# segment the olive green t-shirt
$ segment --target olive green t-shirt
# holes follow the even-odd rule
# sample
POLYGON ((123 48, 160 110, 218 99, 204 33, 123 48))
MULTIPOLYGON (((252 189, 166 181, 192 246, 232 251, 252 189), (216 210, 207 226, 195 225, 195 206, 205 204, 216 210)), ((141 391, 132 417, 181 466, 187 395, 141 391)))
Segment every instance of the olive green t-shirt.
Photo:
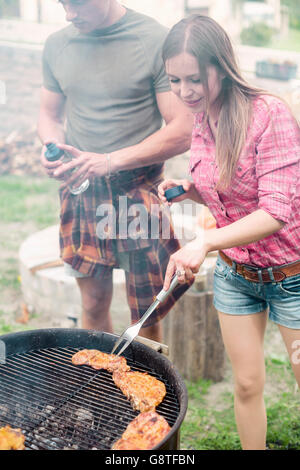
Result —
POLYGON ((161 49, 168 30, 153 19, 127 8, 125 15, 117 22, 110 27, 87 34, 80 33, 71 25, 51 35, 46 42, 43 55, 44 88, 66 96, 66 139, 68 143, 84 151, 103 153, 111 152, 140 142, 161 127, 162 119, 158 109, 155 94, 170 90, 161 55, 161 49))

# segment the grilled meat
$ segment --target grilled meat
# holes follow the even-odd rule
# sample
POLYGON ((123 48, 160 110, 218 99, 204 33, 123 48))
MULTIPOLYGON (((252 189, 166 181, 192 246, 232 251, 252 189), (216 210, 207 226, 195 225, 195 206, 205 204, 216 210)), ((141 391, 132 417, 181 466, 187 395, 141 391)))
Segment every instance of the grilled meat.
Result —
POLYGON ((154 411, 156 407, 161 403, 166 394, 166 388, 163 382, 160 381, 146 373, 131 371, 128 372, 116 371, 113 374, 113 379, 117 387, 119 387, 125 396, 129 399, 134 410, 138 410, 142 412, 150 411, 154 411))
POLYGON ((131 369, 127 364, 126 358, 119 356, 99 352, 89 360, 89 365, 95 369, 106 369, 110 372, 119 371, 127 371, 131 369))
POLYGON ((112 450, 150 450, 160 442, 168 433, 171 429, 165 418, 154 411, 141 413, 130 423, 120 439, 112 446, 112 450))
POLYGON ((72 363, 75 365, 80 365, 89 364, 90 359, 96 354, 100 351, 96 350, 91 350, 86 349, 79 351, 72 356, 72 363))
POLYGON ((7 426, 0 428, 0 450, 22 450, 26 449, 24 444, 25 438, 20 429, 12 429, 9 425, 5 425, 7 426))
POLYGON ((76 365, 81 365, 86 364, 90 366, 95 369, 105 369, 111 372, 118 370, 123 371, 127 371, 131 369, 127 364, 127 360, 123 357, 105 353, 97 350, 90 350, 86 349, 80 351, 73 355, 72 359, 72 363, 76 365))

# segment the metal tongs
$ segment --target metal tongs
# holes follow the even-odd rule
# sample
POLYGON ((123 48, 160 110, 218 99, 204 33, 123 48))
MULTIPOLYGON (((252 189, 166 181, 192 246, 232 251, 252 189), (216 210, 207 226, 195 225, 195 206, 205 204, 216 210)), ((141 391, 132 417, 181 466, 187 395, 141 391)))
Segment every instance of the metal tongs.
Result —
POLYGON ((154 311, 159 304, 163 302, 174 289, 178 284, 178 279, 176 274, 171 282, 169 289, 166 292, 163 288, 156 297, 156 299, 147 310, 138 322, 131 326, 126 329, 121 335, 112 349, 111 354, 115 353, 115 352, 124 340, 126 342, 116 355, 119 356, 131 343, 138 334, 143 324, 154 311))

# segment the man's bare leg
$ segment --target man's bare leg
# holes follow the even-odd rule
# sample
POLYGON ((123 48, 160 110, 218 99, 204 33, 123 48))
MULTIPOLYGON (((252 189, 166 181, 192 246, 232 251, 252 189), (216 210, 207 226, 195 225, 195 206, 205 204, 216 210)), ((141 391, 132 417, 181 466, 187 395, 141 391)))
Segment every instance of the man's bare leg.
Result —
POLYGON ((98 279, 90 277, 88 278, 76 278, 81 294, 83 312, 82 313, 82 327, 85 329, 91 329, 113 333, 113 328, 110 313, 110 307, 112 298, 113 288, 112 276, 105 279, 98 279))
POLYGON ((157 342, 161 343, 163 335, 162 334, 162 326, 161 322, 158 322, 151 326, 147 327, 141 328, 139 335, 143 337, 145 337, 157 342))

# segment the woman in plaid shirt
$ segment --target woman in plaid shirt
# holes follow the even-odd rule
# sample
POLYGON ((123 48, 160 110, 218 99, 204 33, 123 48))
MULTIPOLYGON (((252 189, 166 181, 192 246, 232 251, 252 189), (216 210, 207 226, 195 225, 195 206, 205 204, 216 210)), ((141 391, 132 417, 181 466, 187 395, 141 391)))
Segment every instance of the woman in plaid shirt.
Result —
POLYGON ((236 421, 243 449, 265 449, 267 424, 263 394, 265 375, 263 340, 268 316, 278 325, 289 354, 296 378, 300 386, 300 183, 300 128, 287 106, 280 99, 250 85, 241 77, 230 41, 224 30, 212 18, 195 15, 180 22, 172 28, 164 44, 164 60, 172 89, 195 115, 191 152, 190 169, 193 180, 165 180, 159 187, 160 199, 165 202, 164 191, 181 183, 187 193, 172 201, 178 201, 188 198, 208 206, 216 220, 217 228, 209 231, 204 239, 197 238, 171 256, 166 273, 164 288, 168 288, 171 279, 176 271, 181 282, 192 279, 209 252, 220 250, 214 277, 214 302, 218 312, 224 343, 233 368, 235 380, 235 407, 236 421))

